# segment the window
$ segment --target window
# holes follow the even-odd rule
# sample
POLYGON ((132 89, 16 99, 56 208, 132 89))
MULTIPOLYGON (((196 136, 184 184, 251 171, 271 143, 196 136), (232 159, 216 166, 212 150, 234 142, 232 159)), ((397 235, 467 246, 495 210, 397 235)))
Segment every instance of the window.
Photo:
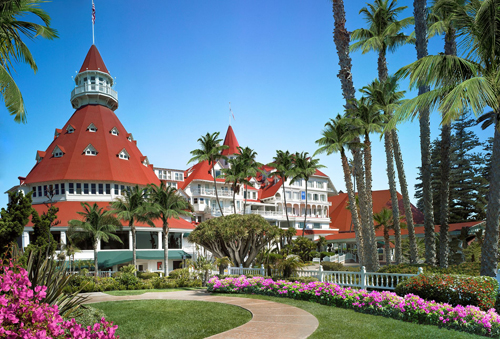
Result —
POLYGON ((109 238, 108 242, 101 241, 101 250, 108 250, 125 249, 129 249, 129 231, 116 231, 115 234, 119 237, 122 242, 120 242, 111 238, 109 238))
POLYGON ((181 180, 182 182, 183 178, 183 173, 179 173, 179 180, 181 180))
POLYGON ((252 195, 254 200, 258 199, 257 198, 256 192, 253 192, 252 195))
POLYGON ((96 185, 97 184, 93 183, 91 185, 91 194, 96 194, 96 185))
POLYGON ((82 190, 81 183, 77 183, 76 186, 76 194, 82 194, 82 190))
POLYGON ((36 186, 35 186, 33 187, 32 188, 32 197, 36 197, 36 186))
POLYGON ((63 155, 62 151, 58 150, 57 152, 54 152, 54 157, 59 158, 57 157, 62 157, 63 155))
POLYGON ((98 194, 104 194, 104 184, 100 183, 99 185, 98 183, 98 194))
POLYGON ((293 199, 295 200, 299 200, 300 196, 299 197, 299 192, 293 192, 293 199))
POLYGON ((314 194, 313 196, 313 200, 316 201, 320 200, 318 198, 318 194, 314 194))
POLYGON ((314 181, 307 181, 307 187, 310 188, 314 188, 314 181))
POLYGON ((59 184, 55 184, 54 187, 54 193, 55 195, 59 195, 59 184))
POLYGON ((182 249, 182 233, 177 233, 169 232, 168 237, 168 248, 171 249, 182 249))
POLYGON ((69 183, 69 194, 74 194, 74 183, 69 183))
POLYGON ((117 195, 119 194, 119 187, 116 183, 114 186, 114 194, 117 195))
POLYGON ((199 200, 200 204, 204 204, 204 198, 199 198, 199 200))
POLYGON ((97 128, 92 122, 87 128, 88 131, 91 132, 97 132, 97 128))
POLYGON ((65 183, 62 183, 60 184, 61 188, 61 194, 63 194, 64 196, 65 192, 65 183))
POLYGON ((308 193, 307 195, 307 199, 309 200, 313 200, 312 199, 311 193, 308 193))
POLYGON ((129 155, 125 149, 123 149, 118 155, 120 159, 129 160, 129 155))
POLYGON ((98 154, 97 150, 90 144, 83 150, 84 154, 90 156, 94 156, 98 154))
POLYGON ((175 180, 179 180, 179 173, 175 173, 175 180))
POLYGON ((109 194, 107 195, 111 194, 111 186, 110 184, 106 184, 106 194, 109 194))
POLYGON ((112 135, 117 136, 119 135, 119 132, 117 128, 115 127, 113 127, 113 128, 110 132, 112 135))
POLYGON ((89 185, 88 183, 84 183, 83 192, 83 194, 89 194, 89 185))
POLYGON ((290 191, 286 191, 286 197, 287 199, 291 199, 291 192, 290 191))
POLYGON ((43 189, 44 196, 47 196, 48 192, 47 187, 47 185, 45 185, 44 184, 43 189))
POLYGON ((69 134, 74 133, 75 130, 73 126, 69 125, 68 125, 66 129, 67 133, 69 134))
POLYGON ((318 229, 322 228, 321 227, 320 223, 314 223, 313 226, 313 228, 318 229))
POLYGON ((319 188, 323 189, 324 187, 324 182, 317 181, 316 183, 316 187, 319 188))
POLYGON ((325 200, 325 195, 321 194, 323 195, 320 195, 320 198, 323 203, 325 200))
POLYGON ((38 196, 41 197, 42 197, 42 186, 38 186, 38 196))
POLYGON ((120 186, 121 194, 121 195, 125 195, 125 186, 123 185, 120 186))
POLYGON ((198 203, 198 198, 193 198, 193 202, 194 204, 198 203))
POLYGON ((155 231, 153 232, 148 232, 140 231, 136 233, 136 237, 137 249, 158 249, 158 238, 159 232, 155 231))
POLYGON ((220 170, 216 170, 215 173, 216 177, 219 177, 221 175, 221 171, 220 170))

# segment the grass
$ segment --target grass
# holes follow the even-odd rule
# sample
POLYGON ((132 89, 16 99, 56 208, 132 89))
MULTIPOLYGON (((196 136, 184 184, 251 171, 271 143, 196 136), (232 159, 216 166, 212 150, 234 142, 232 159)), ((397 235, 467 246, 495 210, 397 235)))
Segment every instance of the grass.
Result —
POLYGON ((141 295, 145 293, 154 292, 174 292, 178 291, 195 290, 205 289, 206 288, 196 287, 186 287, 185 288, 181 288, 159 289, 155 289, 133 290, 126 290, 108 291, 102 292, 113 296, 141 295))
POLYGON ((237 306, 210 302, 174 300, 142 300, 138 301, 117 301, 92 304, 92 307, 100 309, 106 314, 106 319, 119 326, 116 333, 122 339, 132 338, 136 339, 149 338, 194 338, 205 338, 231 329, 241 325, 251 320, 251 313, 237 306))
POLYGON ((317 303, 290 299, 257 295, 227 294, 213 294, 221 296, 241 297, 268 300, 294 306, 302 309, 314 315, 319 320, 319 327, 309 338, 323 339, 324 338, 361 338, 366 339, 407 338, 411 339, 422 338, 443 339, 447 338, 451 339, 482 338, 482 337, 466 333, 439 328, 437 326, 423 325, 405 322, 399 320, 377 316, 365 314, 346 309, 322 305, 317 303))

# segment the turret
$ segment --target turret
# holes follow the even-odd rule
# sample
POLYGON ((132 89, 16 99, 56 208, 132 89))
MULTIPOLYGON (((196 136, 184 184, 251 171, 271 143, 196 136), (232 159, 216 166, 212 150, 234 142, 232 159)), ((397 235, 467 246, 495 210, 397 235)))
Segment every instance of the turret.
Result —
POLYGON ((95 45, 92 45, 87 55, 79 72, 75 78, 75 87, 71 94, 71 102, 74 109, 90 104, 102 105, 114 111, 118 108, 118 93, 112 88, 114 81, 106 67, 95 45))

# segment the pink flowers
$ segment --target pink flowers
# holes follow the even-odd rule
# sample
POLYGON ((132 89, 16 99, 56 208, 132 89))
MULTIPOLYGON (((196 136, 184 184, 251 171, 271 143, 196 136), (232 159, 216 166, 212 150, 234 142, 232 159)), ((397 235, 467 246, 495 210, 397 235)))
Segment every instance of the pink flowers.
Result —
POLYGON ((36 286, 32 289, 26 270, 19 268, 19 273, 15 273, 12 262, 8 267, 3 267, 3 273, 0 277, 0 337, 12 339, 17 338, 29 339, 32 338, 75 338, 82 339, 86 338, 97 339, 106 339, 117 338, 114 333, 118 327, 102 318, 100 323, 95 324, 92 328, 85 329, 74 320, 66 321, 59 315, 57 305, 51 306, 40 301, 46 296, 46 286, 36 286))
POLYGON ((251 293, 292 298, 297 299, 313 301, 328 305, 354 309, 361 312, 385 316, 411 322, 436 325, 443 327, 476 334, 495 337, 500 336, 500 317, 493 308, 485 312, 475 306, 453 306, 449 304, 425 300, 413 294, 408 294, 402 297, 392 292, 384 291, 370 291, 345 288, 329 283, 317 282, 305 283, 278 281, 256 277, 248 279, 244 275, 237 278, 228 278, 220 280, 216 277, 209 280, 208 291, 222 293, 251 293))

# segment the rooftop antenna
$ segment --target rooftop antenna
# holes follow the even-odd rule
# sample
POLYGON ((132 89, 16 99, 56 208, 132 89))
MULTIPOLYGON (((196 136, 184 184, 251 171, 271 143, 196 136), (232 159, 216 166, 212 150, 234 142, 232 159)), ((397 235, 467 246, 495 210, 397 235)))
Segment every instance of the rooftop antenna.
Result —
POLYGON ((94 33, 95 17, 95 8, 94 1, 92 0, 92 33, 93 45, 95 44, 94 33))
POLYGON ((229 114, 230 112, 229 117, 229 125, 231 125, 231 115, 232 117, 235 121, 235 118, 231 108, 231 107, 230 103, 231 104, 229 101, 229 114))

